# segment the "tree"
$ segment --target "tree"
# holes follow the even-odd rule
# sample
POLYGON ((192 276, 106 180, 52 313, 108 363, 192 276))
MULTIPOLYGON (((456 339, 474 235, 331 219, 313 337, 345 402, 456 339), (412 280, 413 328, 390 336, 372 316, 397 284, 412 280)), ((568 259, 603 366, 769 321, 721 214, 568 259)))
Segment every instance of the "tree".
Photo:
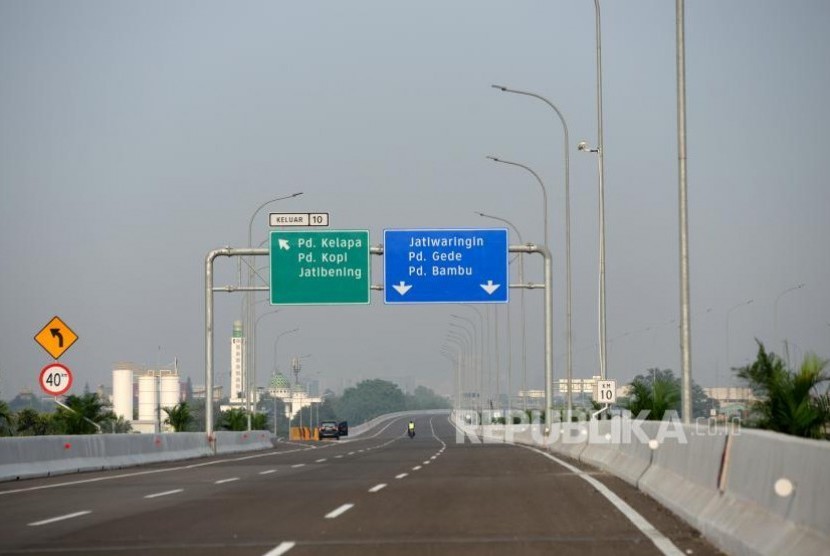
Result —
POLYGON ((383 414, 406 410, 406 403, 404 394, 394 383, 378 379, 360 381, 355 387, 347 388, 340 399, 334 404, 335 412, 340 418, 353 423, 361 423, 383 414))
MULTIPOLYGON (((644 411, 648 411, 647 420, 662 420, 666 412, 671 410, 678 411, 680 404, 680 387, 678 381, 662 372, 658 377, 657 369, 653 369, 654 373, 651 379, 647 379, 641 375, 634 378, 630 384, 631 392, 626 408, 636 416, 644 411)), ((668 370, 669 375, 673 374, 668 370)))
POLYGON ((13 419, 14 415, 5 401, 0 400, 0 436, 12 436, 13 419))
POLYGON ((40 436, 53 433, 55 428, 54 420, 52 414, 40 413, 30 408, 25 408, 18 412, 16 428, 18 436, 40 436))
POLYGON ((175 432, 183 432, 188 430, 193 420, 193 418, 189 404, 186 402, 182 402, 172 407, 166 407, 161 409, 167 414, 164 423, 171 426, 175 432))
POLYGON ((116 416, 110 411, 105 409, 104 404, 96 392, 79 396, 71 395, 66 398, 65 403, 69 410, 59 406, 55 420, 60 426, 60 432, 67 434, 93 434, 99 431, 99 427, 105 430, 108 423, 116 420, 116 416))
POLYGON ((447 409, 451 408, 451 404, 449 400, 436 394, 432 389, 420 385, 415 388, 413 394, 406 394, 406 408, 415 410, 430 409, 447 409))
MULTIPOLYGON (((675 376, 672 370, 653 368, 642 374, 636 375, 630 384, 631 392, 627 403, 622 404, 635 415, 644 410, 650 410, 649 419, 661 420, 667 410, 671 410, 679 412, 681 408, 681 396, 682 390, 680 378, 675 376)), ((711 400, 697 383, 692 382, 692 409, 693 417, 699 417, 706 416, 708 410, 711 406, 711 400)))
POLYGON ((242 431, 247 430, 247 412, 241 408, 233 408, 221 413, 219 422, 218 424, 220 429, 234 431, 242 431))
MULTIPOLYGON (((268 415, 265 413, 256 413, 251 416, 251 430, 268 430, 268 415)), ((247 422, 246 424, 246 430, 247 428, 247 422)))
POLYGON ((797 371, 790 370, 779 356, 765 350, 763 343, 756 340, 759 347, 755 362, 737 370, 737 376, 748 384, 758 399, 751 407, 752 411, 750 423, 760 428, 797 436, 812 438, 823 438, 826 434, 826 427, 830 422, 830 392, 819 393, 819 386, 830 381, 830 376, 825 372, 828 362, 808 353, 797 371))

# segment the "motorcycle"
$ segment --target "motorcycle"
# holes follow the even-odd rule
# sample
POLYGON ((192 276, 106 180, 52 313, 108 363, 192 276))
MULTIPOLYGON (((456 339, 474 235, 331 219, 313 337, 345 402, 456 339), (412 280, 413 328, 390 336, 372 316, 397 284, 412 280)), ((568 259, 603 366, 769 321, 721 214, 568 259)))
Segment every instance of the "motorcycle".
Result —
POLYGON ((415 437, 415 431, 411 429, 408 429, 407 433, 410 439, 415 437))

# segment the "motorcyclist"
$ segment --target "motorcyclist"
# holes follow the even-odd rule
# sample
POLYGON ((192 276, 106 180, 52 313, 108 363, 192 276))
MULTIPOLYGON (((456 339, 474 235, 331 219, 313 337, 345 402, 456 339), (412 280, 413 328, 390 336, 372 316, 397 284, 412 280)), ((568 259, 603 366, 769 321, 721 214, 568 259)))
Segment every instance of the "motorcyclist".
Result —
POLYGON ((415 432, 415 427, 414 423, 411 419, 408 424, 408 433, 410 437, 414 436, 415 432))

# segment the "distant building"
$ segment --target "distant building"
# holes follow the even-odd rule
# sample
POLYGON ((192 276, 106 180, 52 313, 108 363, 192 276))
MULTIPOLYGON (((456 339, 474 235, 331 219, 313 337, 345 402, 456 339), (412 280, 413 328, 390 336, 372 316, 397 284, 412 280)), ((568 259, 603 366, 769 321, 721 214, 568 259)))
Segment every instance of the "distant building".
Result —
POLYGON ((279 372, 275 372, 272 376, 267 389, 268 393, 273 397, 280 399, 284 402, 285 412, 285 417, 290 420, 303 408, 311 406, 314 403, 321 403, 323 398, 309 395, 301 384, 297 383, 292 387, 290 381, 286 376, 279 372))

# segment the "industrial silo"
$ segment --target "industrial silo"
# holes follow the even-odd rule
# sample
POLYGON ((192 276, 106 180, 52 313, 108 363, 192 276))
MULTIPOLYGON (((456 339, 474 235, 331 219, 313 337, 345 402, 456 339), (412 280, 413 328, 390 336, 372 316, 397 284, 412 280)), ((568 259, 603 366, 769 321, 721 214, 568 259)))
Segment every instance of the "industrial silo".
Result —
POLYGON ((158 402, 157 391, 158 385, 156 376, 152 372, 138 376, 138 417, 140 421, 156 422, 158 418, 158 402))
POLYGON ((121 417, 127 421, 133 421, 133 370, 125 368, 117 368, 112 371, 113 389, 112 399, 113 407, 113 411, 117 417, 121 417))
POLYGON ((163 374, 160 378, 160 384, 159 388, 160 396, 160 408, 171 408, 177 405, 180 400, 180 384, 178 374, 163 374))

